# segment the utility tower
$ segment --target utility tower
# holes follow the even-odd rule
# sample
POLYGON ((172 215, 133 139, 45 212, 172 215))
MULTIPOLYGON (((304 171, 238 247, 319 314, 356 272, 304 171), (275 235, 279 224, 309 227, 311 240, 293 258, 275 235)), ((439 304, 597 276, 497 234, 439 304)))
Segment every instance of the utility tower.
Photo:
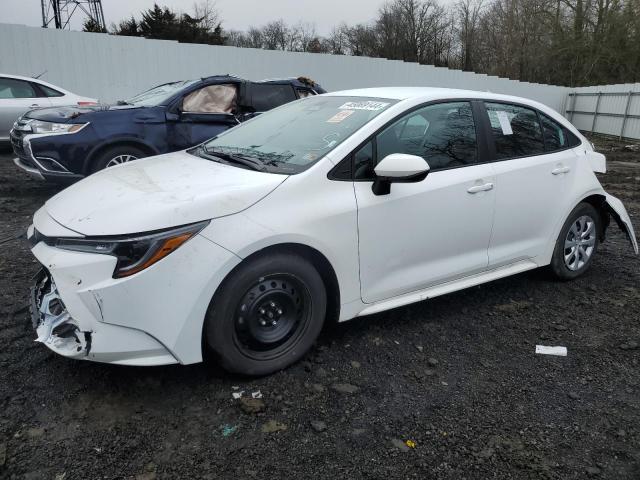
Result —
POLYGON ((93 21, 96 26, 106 30, 106 27, 101 0, 41 0, 42 14, 42 26, 45 28, 54 27, 58 29, 70 29, 70 19, 75 15, 83 16, 93 21))

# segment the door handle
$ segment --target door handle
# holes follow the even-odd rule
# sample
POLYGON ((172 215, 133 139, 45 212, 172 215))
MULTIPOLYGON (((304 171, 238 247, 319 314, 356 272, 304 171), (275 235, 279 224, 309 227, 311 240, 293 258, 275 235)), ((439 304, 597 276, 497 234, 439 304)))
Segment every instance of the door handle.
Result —
POLYGON ((479 193, 479 192, 492 190, 494 186, 493 183, 487 183, 483 185, 476 185, 468 189, 467 192, 471 194, 479 193))
POLYGON ((38 107, 41 105, 37 104, 32 104, 31 107, 38 107))
POLYGON ((564 167, 559 167, 554 169, 551 173, 554 175, 558 175, 567 173, 570 171, 570 167, 566 166, 562 166, 564 167))

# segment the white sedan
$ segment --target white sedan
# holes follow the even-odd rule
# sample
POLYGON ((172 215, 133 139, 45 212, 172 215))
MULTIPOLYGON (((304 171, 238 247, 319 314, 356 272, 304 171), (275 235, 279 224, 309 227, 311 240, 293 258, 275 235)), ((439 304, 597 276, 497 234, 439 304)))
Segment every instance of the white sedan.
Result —
POLYGON ((327 320, 345 320, 394 308, 543 266, 561 279, 574 279, 588 269, 612 217, 627 234, 634 250, 638 250, 630 219, 621 202, 604 191, 593 172, 605 172, 605 158, 562 116, 540 103, 516 97, 457 90, 425 88, 381 88, 339 92, 300 100, 266 113, 192 149, 145 159, 99 172, 54 196, 36 213, 28 234, 36 257, 44 267, 31 292, 32 315, 39 342, 66 357, 129 365, 189 364, 202 361, 205 348, 229 371, 257 375, 280 370, 304 356, 327 320))
POLYGON ((97 100, 77 95, 52 84, 37 79, 0 73, 0 142, 9 142, 9 133, 16 119, 28 111, 39 108, 62 106, 95 105, 97 100))

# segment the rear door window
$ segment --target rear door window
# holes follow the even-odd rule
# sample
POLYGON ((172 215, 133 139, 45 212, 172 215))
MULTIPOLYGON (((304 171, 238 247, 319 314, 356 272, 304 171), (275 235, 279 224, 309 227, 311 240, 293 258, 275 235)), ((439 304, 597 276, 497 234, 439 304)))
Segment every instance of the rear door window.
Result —
POLYGON ((280 106, 297 99, 294 89, 291 85, 267 84, 256 83, 251 85, 252 93, 252 106, 256 112, 264 112, 280 106))
POLYGON ((29 82, 21 80, 9 78, 4 78, 0 77, 0 99, 11 99, 34 98, 37 96, 35 90, 29 82))
POLYGON ((566 128, 561 125, 544 114, 540 113, 540 117, 544 134, 545 147, 548 152, 555 151, 576 147, 580 144, 580 140, 566 128))
POLYGON ((45 85, 39 84, 38 85, 39 89, 44 93, 44 96, 49 97, 60 97, 64 95, 63 93, 56 90, 45 85))
POLYGON ((542 131, 536 111, 528 108, 509 104, 485 102, 491 126, 492 135, 495 146, 497 160, 539 155, 545 153, 545 146, 542 131))

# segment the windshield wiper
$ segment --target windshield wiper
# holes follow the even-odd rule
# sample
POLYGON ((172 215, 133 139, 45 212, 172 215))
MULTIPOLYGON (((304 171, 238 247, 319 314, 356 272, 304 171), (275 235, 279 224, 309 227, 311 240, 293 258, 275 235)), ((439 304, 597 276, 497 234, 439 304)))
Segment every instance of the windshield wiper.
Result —
POLYGON ((227 162, 239 164, 250 168, 257 171, 263 171, 266 169, 263 163, 259 161, 254 160, 248 157, 236 154, 232 154, 224 151, 213 148, 209 148, 205 146, 202 146, 204 153, 209 156, 213 156, 221 159, 227 162))

